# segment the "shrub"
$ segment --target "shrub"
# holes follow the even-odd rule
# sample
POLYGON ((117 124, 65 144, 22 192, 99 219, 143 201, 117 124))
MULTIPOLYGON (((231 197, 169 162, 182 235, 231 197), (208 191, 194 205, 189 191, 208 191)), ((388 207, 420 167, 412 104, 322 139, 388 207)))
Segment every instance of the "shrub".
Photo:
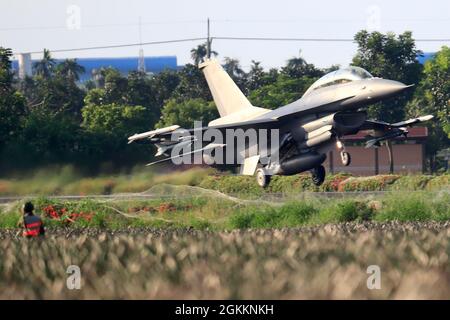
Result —
POLYGON ((386 190, 388 186, 401 177, 397 175, 377 175, 379 176, 363 177, 351 177, 347 179, 340 184, 340 191, 381 191, 386 190))
POLYGON ((439 190, 445 188, 449 188, 450 186, 450 174, 444 174, 446 175, 435 176, 429 181, 426 187, 427 190, 439 190))
POLYGON ((256 208, 247 209, 231 216, 229 220, 230 227, 239 229, 248 228, 268 228, 293 227, 303 225, 307 223, 310 217, 316 213, 316 209, 310 205, 299 202, 292 202, 277 208, 271 207, 267 207, 262 209, 256 208))
POLYGON ((433 176, 429 175, 410 175, 406 176, 401 176, 400 178, 393 182, 389 188, 391 190, 424 190, 427 185, 429 181, 433 179, 433 176))
POLYGON ((355 221, 361 222, 362 221, 367 221, 372 219, 374 210, 370 207, 364 202, 355 200, 341 200, 336 202, 332 201, 330 205, 326 205, 318 214, 318 215, 311 220, 311 223, 316 224, 331 223, 335 223, 355 221))
POLYGON ((387 220, 410 221, 419 221, 428 220, 432 218, 432 211, 429 204, 424 200, 427 198, 416 194, 400 195, 396 194, 389 197, 384 201, 385 203, 379 214, 376 215, 376 220, 382 221, 387 220))

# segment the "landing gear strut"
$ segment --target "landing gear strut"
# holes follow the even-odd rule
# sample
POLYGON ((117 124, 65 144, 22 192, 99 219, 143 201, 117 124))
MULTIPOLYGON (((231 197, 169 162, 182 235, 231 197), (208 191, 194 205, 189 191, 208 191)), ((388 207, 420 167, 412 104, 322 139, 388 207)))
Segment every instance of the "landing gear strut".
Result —
POLYGON ((343 143, 339 140, 338 140, 336 144, 337 146, 341 151, 340 150, 341 161, 344 166, 349 166, 351 162, 351 157, 349 153, 345 150, 345 147, 343 143))
POLYGON ((259 186, 263 188, 267 187, 269 185, 271 176, 267 174, 267 172, 262 168, 258 168, 256 171, 256 180, 259 186))
POLYGON ((319 186, 324 182, 326 173, 325 169, 323 165, 321 165, 311 170, 312 178, 313 183, 317 186, 319 186))

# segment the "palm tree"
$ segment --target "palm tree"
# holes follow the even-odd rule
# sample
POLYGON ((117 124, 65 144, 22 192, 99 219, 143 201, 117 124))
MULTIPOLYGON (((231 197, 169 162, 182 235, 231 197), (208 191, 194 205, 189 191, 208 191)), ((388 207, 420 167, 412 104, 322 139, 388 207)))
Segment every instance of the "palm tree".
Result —
POLYGON ((52 58, 49 50, 48 49, 44 49, 43 56, 43 58, 39 61, 35 63, 33 67, 36 75, 39 75, 44 77, 45 78, 50 78, 53 72, 54 67, 56 63, 55 59, 52 58))
POLYGON ((245 72, 244 72, 240 66, 240 63, 238 59, 234 59, 229 57, 225 57, 224 59, 224 63, 223 67, 228 74, 233 78, 237 78, 243 76, 245 72))
POLYGON ((58 74, 62 75, 65 78, 69 79, 73 81, 78 81, 79 79, 80 74, 84 73, 85 72, 85 68, 77 63, 76 59, 67 59, 62 62, 62 63, 58 64, 57 69, 58 74))
MULTIPOLYGON (((201 63, 207 56, 207 43, 199 45, 195 48, 191 49, 191 57, 194 61, 195 65, 197 65, 201 63)), ((219 54, 215 51, 211 50, 210 55, 215 56, 216 56, 219 54)))

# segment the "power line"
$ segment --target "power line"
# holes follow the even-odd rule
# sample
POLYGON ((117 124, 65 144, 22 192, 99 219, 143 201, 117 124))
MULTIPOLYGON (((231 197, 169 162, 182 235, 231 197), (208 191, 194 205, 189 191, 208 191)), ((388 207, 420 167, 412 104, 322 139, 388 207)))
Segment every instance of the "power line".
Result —
POLYGON ((262 41, 289 41, 310 42, 353 42, 354 40, 355 39, 333 38, 285 38, 265 37, 212 37, 213 39, 222 40, 229 40, 262 41))
MULTIPOLYGON (((237 41, 264 41, 309 42, 353 42, 356 40, 349 38, 294 38, 272 37, 242 37, 220 36, 210 37, 210 41, 214 40, 237 41)), ((63 52, 83 51, 103 49, 108 49, 139 46, 164 44, 199 41, 208 41, 208 38, 202 37, 192 38, 169 40, 123 44, 112 45, 75 48, 49 50, 54 53, 63 52)), ((414 39, 415 42, 450 42, 450 38, 435 39, 429 38, 422 38, 420 39, 414 39)), ((32 51, 31 54, 41 53, 43 51, 32 51)))
MULTIPOLYGON (((206 38, 190 38, 186 39, 182 39, 170 40, 161 41, 145 42, 126 44, 111 45, 105 46, 96 46, 92 47, 76 48, 61 49, 49 50, 54 53, 57 52, 63 52, 82 51, 102 49, 120 48, 125 47, 141 46, 148 45, 166 44, 171 43, 190 42, 195 41, 206 40, 206 38)), ((34 51, 30 52, 27 52, 31 54, 42 53, 42 51, 34 51)))
MULTIPOLYGON (((212 39, 223 40, 234 40, 257 41, 288 41, 309 42, 354 42, 354 39, 346 38, 288 38, 266 37, 212 37, 212 39)), ((414 39, 415 42, 450 42, 450 38, 446 39, 414 39)))

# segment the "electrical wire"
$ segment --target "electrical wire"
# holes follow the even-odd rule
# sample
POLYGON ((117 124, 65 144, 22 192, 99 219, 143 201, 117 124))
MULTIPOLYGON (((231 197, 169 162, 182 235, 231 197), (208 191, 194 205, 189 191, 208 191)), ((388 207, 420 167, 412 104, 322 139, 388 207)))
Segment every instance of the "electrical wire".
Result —
MULTIPOLYGON (((309 42, 353 42, 356 40, 349 38, 293 38, 271 37, 242 37, 220 36, 215 36, 210 38, 211 40, 240 41, 264 41, 309 42)), ((146 42, 138 43, 122 44, 102 46, 84 47, 78 48, 56 49, 50 51, 54 53, 62 52, 85 51, 91 50, 108 49, 128 47, 152 45, 176 43, 199 41, 207 41, 207 37, 199 37, 197 38, 191 38, 146 42)), ((450 38, 433 39, 431 38, 422 38, 420 39, 414 39, 415 42, 450 42, 450 38)), ((32 51, 31 54, 42 53, 42 51, 32 51)))

